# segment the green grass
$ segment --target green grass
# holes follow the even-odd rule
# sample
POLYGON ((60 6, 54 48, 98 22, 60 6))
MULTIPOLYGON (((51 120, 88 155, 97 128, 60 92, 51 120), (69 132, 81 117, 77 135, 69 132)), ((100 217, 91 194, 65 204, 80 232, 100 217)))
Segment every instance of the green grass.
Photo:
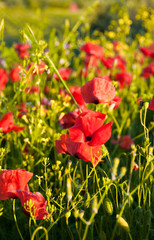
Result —
POLYGON ((5 27, 4 38, 6 42, 9 46, 14 42, 19 42, 20 40, 19 31, 27 24, 29 24, 32 28, 35 34, 39 32, 43 32, 46 38, 48 39, 49 35, 50 32, 53 27, 56 28, 60 35, 63 30, 65 24, 65 20, 68 19, 70 22, 71 26, 73 26, 79 17, 84 12, 83 8, 81 11, 81 9, 76 12, 70 12, 69 9, 54 8, 38 9, 30 9, 24 8, 12 7, 10 8, 2 8, 0 9, 0 13, 1 19, 4 18, 5 22, 5 27))

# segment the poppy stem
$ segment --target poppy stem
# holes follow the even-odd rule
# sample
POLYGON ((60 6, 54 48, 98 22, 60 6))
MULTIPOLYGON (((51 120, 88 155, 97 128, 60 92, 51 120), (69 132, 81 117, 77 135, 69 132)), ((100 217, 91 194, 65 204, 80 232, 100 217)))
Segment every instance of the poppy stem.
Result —
POLYGON ((48 232, 46 228, 42 226, 39 226, 39 227, 34 230, 36 231, 34 231, 32 236, 31 239, 32 240, 34 240, 34 238, 36 234, 39 230, 43 230, 44 231, 46 236, 46 240, 48 240, 48 232))
POLYGON ((15 203, 16 199, 13 199, 13 214, 16 226, 17 229, 20 236, 22 240, 24 240, 24 238, 23 238, 18 225, 15 211, 15 203))
POLYGON ((71 97, 75 104, 78 109, 79 109, 80 113, 82 113, 82 111, 80 107, 71 93, 67 85, 61 76, 59 72, 51 59, 47 54, 46 57, 45 57, 48 62, 53 68, 55 72, 58 76, 60 80, 71 97))

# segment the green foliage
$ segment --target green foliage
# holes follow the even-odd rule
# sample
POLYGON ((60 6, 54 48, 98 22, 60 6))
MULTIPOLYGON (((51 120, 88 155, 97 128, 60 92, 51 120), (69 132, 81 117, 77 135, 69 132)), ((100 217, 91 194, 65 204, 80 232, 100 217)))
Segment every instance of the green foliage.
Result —
MULTIPOLYGON (((65 21, 60 37, 55 27, 50 30, 47 42, 44 31, 48 24, 45 20, 40 21, 42 12, 37 10, 38 18, 34 20, 32 24, 24 24, 20 30, 21 41, 31 44, 29 59, 20 59, 13 45, 9 48, 5 42, 5 34, 1 34, 0 50, 3 67, 9 74, 15 63, 19 63, 22 67, 20 74, 20 81, 14 82, 9 81, 4 90, 0 92, 0 112, 2 116, 7 112, 12 111, 16 125, 25 126, 25 131, 17 132, 0 133, 0 170, 21 168, 34 173, 34 177, 29 182, 30 192, 41 192, 47 202, 47 210, 51 215, 45 219, 36 221, 32 215, 28 218, 23 212, 19 199, 16 200, 16 208, 12 209, 13 199, 8 199, 0 202, 0 239, 19 239, 19 231, 24 239, 42 239, 48 236, 49 239, 84 239, 116 239, 126 240, 130 239, 147 240, 152 240, 153 230, 152 225, 154 213, 153 205, 154 199, 153 179, 154 159, 154 137, 153 133, 154 125, 154 114, 148 107, 154 92, 154 80, 153 76, 146 80, 141 77, 142 69, 150 63, 150 59, 146 57, 144 63, 139 62, 142 55, 137 49, 143 44, 149 46, 153 41, 152 22, 154 14, 152 10, 139 9, 137 18, 142 20, 142 25, 146 31, 140 33, 130 41, 131 21, 128 11, 123 7, 119 8, 117 4, 116 11, 110 12, 109 16, 115 16, 114 20, 110 22, 110 27, 104 26, 104 33, 95 30, 91 34, 89 18, 95 11, 92 6, 78 20, 72 29, 69 19, 65 21), (119 90, 117 81, 112 81, 115 86, 116 94, 122 98, 120 106, 116 109, 103 103, 97 105, 92 103, 87 105, 89 109, 107 114, 106 122, 113 121, 111 138, 102 148, 103 153, 101 162, 96 166, 68 154, 57 154, 54 141, 60 139, 60 135, 67 133, 69 129, 62 129, 58 120, 69 111, 75 110, 76 106, 69 95, 60 95, 59 90, 64 88, 68 90, 69 86, 82 86, 97 75, 94 67, 88 70, 88 76, 81 74, 84 67, 84 53, 79 49, 83 44, 89 41, 104 47, 105 57, 114 56, 113 43, 116 39, 120 44, 120 53, 127 63, 127 71, 131 73, 133 77, 131 85, 119 90), (62 67, 70 67, 73 71, 68 81, 64 82, 62 78, 58 82, 53 75, 62 67), (120 136, 130 135, 134 142, 129 149, 120 148, 120 144, 112 145, 112 139, 119 141, 120 136), (22 102, 26 103, 27 112, 18 119, 19 107, 22 102), (39 93, 26 93, 25 89, 34 85, 40 88, 39 93), (43 61, 45 62, 45 71, 39 75, 38 65, 43 61), (46 97, 49 103, 46 107, 41 104, 41 100, 46 97), (137 103, 140 96, 145 103, 141 106, 137 103), (134 163, 138 163, 138 170, 134 171, 134 163), (141 16, 146 10, 147 14, 142 19, 141 16), (43 91, 47 85, 49 92, 43 91), (32 66, 28 68, 31 62, 32 66)), ((109 69, 105 68, 103 64, 99 63, 100 75, 109 74, 109 69)), ((32 9, 38 1, 27 1, 27 5, 31 4, 32 9)), ((3 19, 0 26, 2 31, 5 25, 3 19)), ((112 74, 120 71, 114 68, 112 74)), ((29 202, 29 206, 33 203, 29 202)))

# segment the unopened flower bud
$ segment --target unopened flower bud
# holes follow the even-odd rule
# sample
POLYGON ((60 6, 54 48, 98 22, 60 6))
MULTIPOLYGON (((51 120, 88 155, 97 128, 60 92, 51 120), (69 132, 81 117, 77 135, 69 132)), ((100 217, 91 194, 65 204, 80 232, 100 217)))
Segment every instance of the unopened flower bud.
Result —
POLYGON ((113 213, 113 205, 110 199, 108 198, 107 197, 104 201, 103 206, 104 210, 108 213, 106 214, 112 215, 113 213))
POLYGON ((67 181, 67 196, 68 202, 70 202, 72 198, 71 184, 71 180, 68 176, 67 181))
POLYGON ((125 231, 129 232, 130 231, 129 226, 125 219, 121 217, 119 219, 119 215, 118 214, 116 215, 117 221, 120 227, 122 227, 125 231))

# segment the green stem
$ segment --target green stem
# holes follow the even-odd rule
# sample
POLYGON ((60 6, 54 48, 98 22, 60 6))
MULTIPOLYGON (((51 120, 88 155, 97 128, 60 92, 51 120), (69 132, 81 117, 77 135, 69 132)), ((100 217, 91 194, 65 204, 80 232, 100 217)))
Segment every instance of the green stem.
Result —
POLYGON ((80 107, 71 93, 67 85, 63 79, 62 78, 59 72, 51 59, 47 54, 45 57, 46 59, 50 64, 53 68, 55 72, 58 76, 60 80, 64 86, 74 102, 76 106, 82 114, 82 111, 80 107))
POLYGON ((36 229, 35 230, 33 233, 32 238, 31 236, 31 240, 34 240, 34 238, 36 234, 39 230, 43 230, 45 232, 46 240, 48 240, 48 232, 46 228, 42 226, 41 226, 36 229))
POLYGON ((24 240, 24 238, 23 238, 19 228, 18 225, 15 211, 15 203, 16 199, 13 199, 13 214, 16 226, 17 229, 20 236, 22 240, 24 240))
POLYGON ((100 199, 97 205, 97 211, 93 211, 91 216, 89 220, 86 225, 86 226, 82 240, 85 240, 87 235, 88 229, 91 224, 92 223, 94 218, 98 211, 101 205, 103 200, 106 195, 106 193, 110 187, 112 183, 110 184, 106 187, 106 189, 100 199))

